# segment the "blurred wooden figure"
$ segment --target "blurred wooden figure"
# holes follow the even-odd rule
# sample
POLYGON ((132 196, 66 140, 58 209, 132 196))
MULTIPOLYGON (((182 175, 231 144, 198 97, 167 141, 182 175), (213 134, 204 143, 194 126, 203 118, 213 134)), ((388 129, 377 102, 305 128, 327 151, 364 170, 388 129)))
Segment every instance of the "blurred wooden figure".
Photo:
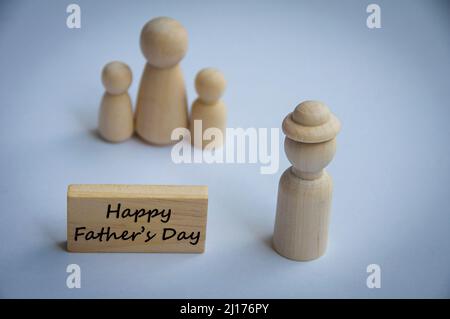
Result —
POLYGON ((214 140, 214 147, 219 147, 223 145, 225 137, 227 111, 226 106, 220 99, 223 94, 226 87, 226 81, 223 75, 219 70, 211 68, 205 68, 198 73, 195 80, 195 87, 199 96, 194 102, 192 106, 190 123, 191 141, 194 146, 200 148, 204 148, 214 140), (204 136, 205 131, 211 128, 220 129, 221 137, 219 140, 217 135, 211 136, 204 136), (201 119, 201 125, 197 121, 201 119))
POLYGON ((136 131, 139 136, 149 143, 163 145, 175 143, 170 137, 174 128, 188 128, 188 116, 186 92, 183 75, 179 63, 186 53, 188 45, 188 35, 184 27, 176 20, 166 17, 158 17, 148 22, 142 29, 140 39, 141 50, 147 61, 143 73, 137 98, 136 115, 136 131))
POLYGON ((133 133, 133 116, 131 100, 127 90, 131 84, 132 80, 132 74, 130 68, 122 62, 115 61, 109 63, 103 68, 102 75, 102 82, 106 90, 103 96, 100 108, 98 128, 100 135, 106 140, 112 142, 121 142, 129 138, 133 133))
POLYGON ((277 209, 273 240, 274 249, 283 256, 294 260, 303 261, 315 259, 324 254, 327 245, 329 216, 332 193, 332 179, 324 169, 331 161, 335 153, 336 147, 336 136, 340 129, 340 122, 329 110, 325 104, 317 101, 305 101, 297 106, 293 112, 287 115, 283 122, 282 128, 286 136, 284 145, 286 154, 293 166, 287 169, 280 178, 278 193, 277 209))

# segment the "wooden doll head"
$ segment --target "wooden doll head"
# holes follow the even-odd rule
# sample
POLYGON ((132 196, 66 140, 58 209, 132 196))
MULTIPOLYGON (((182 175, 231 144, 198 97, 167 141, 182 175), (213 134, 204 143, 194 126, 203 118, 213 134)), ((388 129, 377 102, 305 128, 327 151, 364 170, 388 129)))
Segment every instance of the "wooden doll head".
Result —
POLYGON ((284 144, 285 152, 288 158, 288 159, 300 176, 305 179, 313 179, 318 176, 325 167, 330 163, 334 156, 336 151, 336 138, 325 142, 317 143, 303 143, 294 141, 287 137, 286 136, 284 144))
POLYGON ((317 101, 306 101, 299 104, 292 113, 288 114, 283 123, 283 130, 286 135, 285 144, 285 151, 288 158, 294 167, 294 171, 301 177, 307 179, 313 179, 317 177, 333 158, 336 150, 336 136, 340 129, 340 122, 329 110, 327 106, 321 102, 317 101))
POLYGON ((201 101, 207 104, 212 104, 216 102, 220 99, 223 94, 226 87, 226 81, 223 75, 219 70, 212 68, 205 68, 198 72, 195 81, 195 87, 201 101))
POLYGON ((177 21, 168 17, 158 17, 145 24, 141 32, 140 40, 140 44, 142 52, 150 65, 159 68, 168 68, 178 64, 185 55, 188 47, 188 34, 184 27, 177 21))
POLYGON ((125 93, 128 89, 131 84, 132 80, 132 73, 128 65, 124 63, 118 61, 114 61, 105 65, 102 72, 102 82, 107 92, 113 95, 117 95, 125 93))

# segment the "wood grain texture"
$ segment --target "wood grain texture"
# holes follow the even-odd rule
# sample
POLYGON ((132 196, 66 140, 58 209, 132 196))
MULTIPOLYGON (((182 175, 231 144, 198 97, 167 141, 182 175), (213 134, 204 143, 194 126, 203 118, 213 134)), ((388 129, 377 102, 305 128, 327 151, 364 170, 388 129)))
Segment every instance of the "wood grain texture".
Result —
POLYGON ((69 185, 67 196, 67 247, 69 251, 76 252, 163 252, 202 253, 205 248, 208 196, 207 186, 168 186, 146 185, 69 185), (132 234, 137 234, 133 241, 132 234))

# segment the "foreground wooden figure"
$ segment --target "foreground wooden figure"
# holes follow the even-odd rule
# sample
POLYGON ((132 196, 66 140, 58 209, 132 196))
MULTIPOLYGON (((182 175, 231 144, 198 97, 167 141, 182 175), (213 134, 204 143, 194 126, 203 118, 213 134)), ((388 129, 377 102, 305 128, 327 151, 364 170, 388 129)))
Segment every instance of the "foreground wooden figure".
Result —
POLYGON ((283 131, 286 135, 285 144, 285 151, 289 160, 293 165, 284 172, 279 183, 276 219, 273 240, 274 249, 283 256, 294 260, 305 261, 315 259, 324 254, 327 245, 329 216, 332 193, 332 179, 324 169, 333 158, 336 148, 336 136, 340 129, 340 122, 323 103, 316 101, 305 101, 297 106, 293 112, 287 115, 283 122, 283 131))
POLYGON ((166 186, 144 185, 88 185, 69 185, 67 196, 67 250, 74 252, 159 252, 202 253, 205 248, 205 242, 208 200, 208 191, 206 186, 166 186))

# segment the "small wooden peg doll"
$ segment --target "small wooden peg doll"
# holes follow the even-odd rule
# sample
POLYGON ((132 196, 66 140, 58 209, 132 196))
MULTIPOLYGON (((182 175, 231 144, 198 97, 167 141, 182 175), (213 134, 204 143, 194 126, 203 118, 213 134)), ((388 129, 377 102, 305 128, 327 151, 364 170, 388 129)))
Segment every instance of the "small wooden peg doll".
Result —
POLYGON ((129 138, 133 133, 133 116, 131 100, 127 90, 131 84, 132 80, 132 74, 130 68, 124 63, 116 61, 108 63, 103 69, 102 74, 102 81, 106 91, 103 96, 100 109, 98 128, 100 135, 106 140, 112 142, 121 142, 129 138))
POLYGON ((215 147, 219 147, 223 145, 225 137, 227 110, 226 106, 220 98, 223 94, 226 87, 226 81, 223 75, 219 70, 211 68, 205 68, 198 73, 195 80, 195 87, 199 96, 194 102, 192 106, 190 123, 191 139, 193 146, 200 148, 204 148, 211 143, 214 138, 215 147), (208 128, 215 128, 221 131, 221 138, 218 140, 218 136, 210 137, 205 137, 204 134, 208 128), (197 121, 201 119, 201 125, 197 121))

